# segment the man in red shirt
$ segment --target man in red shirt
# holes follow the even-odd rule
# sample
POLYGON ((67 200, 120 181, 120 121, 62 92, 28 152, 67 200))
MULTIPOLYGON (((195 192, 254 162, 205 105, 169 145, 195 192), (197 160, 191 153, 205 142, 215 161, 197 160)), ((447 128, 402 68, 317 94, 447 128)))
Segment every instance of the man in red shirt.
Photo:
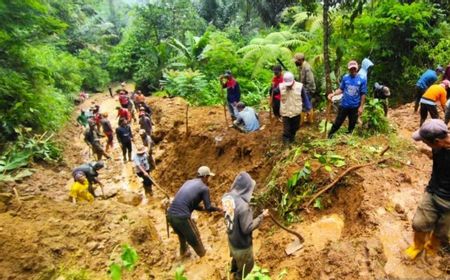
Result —
POLYGON ((280 65, 275 65, 273 68, 274 76, 272 79, 272 85, 270 91, 270 97, 269 102, 272 107, 275 117, 279 119, 281 118, 280 111, 280 98, 281 98, 279 86, 280 83, 283 83, 283 78, 282 69, 280 65))
POLYGON ((119 125, 121 121, 120 120, 123 119, 127 120, 129 123, 131 120, 131 115, 127 108, 116 107, 116 108, 118 111, 117 118, 119 118, 119 123, 119 125))

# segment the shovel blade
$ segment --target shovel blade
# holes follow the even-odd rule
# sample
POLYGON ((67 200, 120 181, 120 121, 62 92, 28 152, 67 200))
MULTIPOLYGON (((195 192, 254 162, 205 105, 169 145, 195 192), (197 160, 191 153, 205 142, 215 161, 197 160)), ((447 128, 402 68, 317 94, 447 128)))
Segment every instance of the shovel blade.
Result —
POLYGON ((285 251, 286 255, 291 255, 297 251, 303 248, 303 245, 298 238, 295 238, 295 240, 286 246, 285 251))

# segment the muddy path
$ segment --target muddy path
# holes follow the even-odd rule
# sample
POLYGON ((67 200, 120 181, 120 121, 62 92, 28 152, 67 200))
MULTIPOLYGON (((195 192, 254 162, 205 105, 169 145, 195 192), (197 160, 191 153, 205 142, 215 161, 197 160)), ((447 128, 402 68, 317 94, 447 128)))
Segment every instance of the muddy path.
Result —
MULTIPOLYGON (((33 166, 37 171, 32 177, 14 184, 23 198, 21 203, 9 196, 0 214, 0 249, 4 252, 0 258, 0 279, 55 279, 68 271, 88 270, 89 279, 107 279, 108 266, 119 257, 121 244, 131 244, 138 252, 140 259, 135 271, 124 274, 124 279, 173 279, 176 269, 182 265, 189 279, 226 279, 229 262, 228 246, 222 216, 194 211, 193 219, 197 222, 207 253, 203 258, 180 259, 178 252, 178 240, 173 231, 167 238, 164 207, 165 196, 155 188, 154 195, 147 200, 143 199, 140 179, 136 177, 132 163, 122 163, 120 149, 116 143, 112 152, 113 160, 106 161, 106 166, 99 176, 105 185, 106 200, 99 199, 90 205, 73 205, 68 200, 68 189, 71 182, 70 170, 74 167, 92 158, 72 120, 57 136, 64 145, 64 161, 58 166, 33 166)), ((408 262, 403 259, 403 251, 412 240, 411 220, 431 172, 431 161, 417 152, 409 138, 419 121, 411 117, 412 106, 406 105, 390 113, 390 121, 397 126, 400 144, 387 137, 374 136, 346 155, 357 160, 374 146, 399 145, 404 151, 404 164, 393 163, 360 169, 344 180, 325 197, 331 202, 327 209, 301 213, 301 221, 290 226, 306 237, 304 248, 292 256, 285 256, 284 247, 292 241, 292 236, 280 230, 267 220, 254 233, 254 248, 256 264, 269 269, 272 278, 285 274, 285 279, 409 279, 446 278, 449 272, 445 260, 437 260, 435 266, 425 266, 422 260, 408 262)), ((242 170, 248 171, 257 182, 256 192, 263 192, 273 166, 289 152, 280 142, 282 125, 264 113, 259 114, 266 128, 253 134, 242 135, 224 123, 222 107, 189 108, 189 134, 185 126, 185 102, 179 98, 167 99, 151 97, 147 100, 154 112, 154 139, 157 144, 154 152, 157 168, 151 175, 172 196, 185 180, 194 177, 198 166, 207 165, 217 174, 210 182, 212 202, 219 204, 221 196, 228 190, 235 176, 242 170)), ((102 112, 107 111, 112 124, 116 128, 115 108, 119 102, 107 93, 97 94, 80 107, 86 108, 93 103, 99 104, 102 112)), ((309 138, 315 127, 302 127, 298 139, 309 138)), ((343 153, 350 149, 347 142, 338 142, 336 149, 343 153)), ((284 170, 277 181, 281 182, 290 175, 290 170, 284 170)), ((11 191, 12 184, 2 186, 1 191, 7 193, 11 191)), ((137 128, 133 123, 133 131, 138 139, 137 128)))

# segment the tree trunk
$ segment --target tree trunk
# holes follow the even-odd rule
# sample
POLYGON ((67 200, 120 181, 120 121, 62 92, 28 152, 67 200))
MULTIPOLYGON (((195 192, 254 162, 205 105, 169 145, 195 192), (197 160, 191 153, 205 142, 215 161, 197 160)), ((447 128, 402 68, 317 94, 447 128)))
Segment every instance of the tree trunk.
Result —
MULTIPOLYGON (((332 92, 332 87, 330 73, 331 72, 329 52, 329 42, 331 34, 331 26, 329 20, 329 16, 330 0, 323 0, 323 28, 324 32, 323 39, 323 46, 325 78, 325 95, 328 99, 327 95, 332 92)), ((331 101, 328 100, 326 115, 324 134, 326 138, 327 135, 327 129, 331 107, 331 101)))

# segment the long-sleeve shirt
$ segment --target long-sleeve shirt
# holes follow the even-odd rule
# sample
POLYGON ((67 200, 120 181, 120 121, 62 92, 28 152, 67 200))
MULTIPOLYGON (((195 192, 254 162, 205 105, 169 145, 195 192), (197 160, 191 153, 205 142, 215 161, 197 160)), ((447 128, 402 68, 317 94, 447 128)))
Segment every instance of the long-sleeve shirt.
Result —
POLYGON ((212 206, 210 200, 209 188, 204 184, 201 178, 197 178, 186 181, 179 190, 169 208, 168 213, 173 216, 181 218, 189 218, 192 212, 196 209, 202 209, 198 206, 202 200, 207 211, 216 211, 219 209, 212 206))
POLYGON ((304 61, 302 64, 301 69, 301 82, 304 86, 308 93, 308 94, 312 95, 315 94, 316 88, 314 77, 311 66, 308 62, 304 61))
POLYGON ((416 88, 417 87, 425 91, 430 86, 437 81, 438 77, 437 76, 436 71, 432 70, 433 69, 428 69, 423 73, 419 79, 416 84, 416 88))
POLYGON ((224 85, 223 83, 223 88, 226 88, 227 90, 227 100, 229 103, 238 102, 240 101, 240 95, 241 95, 239 83, 233 78, 229 80, 227 80, 227 81, 224 85))

